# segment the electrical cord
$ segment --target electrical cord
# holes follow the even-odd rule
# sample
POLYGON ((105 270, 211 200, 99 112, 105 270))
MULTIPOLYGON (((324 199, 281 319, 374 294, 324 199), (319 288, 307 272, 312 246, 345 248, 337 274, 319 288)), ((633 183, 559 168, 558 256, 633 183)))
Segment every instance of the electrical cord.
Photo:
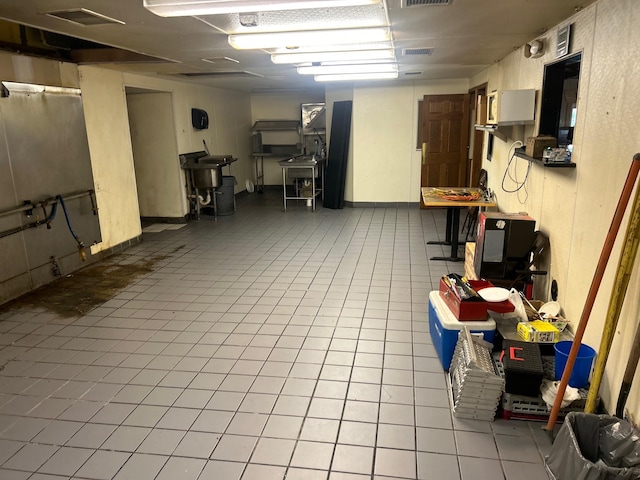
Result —
POLYGON ((511 168, 517 158, 515 154, 515 148, 520 147, 524 144, 520 141, 515 141, 510 147, 508 152, 510 155, 508 163, 503 176, 501 187, 504 192, 509 193, 517 193, 520 203, 525 203, 528 196, 528 192, 526 188, 526 184, 531 168, 531 162, 527 162, 527 167, 524 179, 522 181, 518 180, 517 169, 516 167, 512 175, 511 168), (505 186, 507 176, 515 184, 515 188, 509 189, 505 186), (520 191, 524 191, 525 195, 526 195, 524 199, 520 199, 520 191))

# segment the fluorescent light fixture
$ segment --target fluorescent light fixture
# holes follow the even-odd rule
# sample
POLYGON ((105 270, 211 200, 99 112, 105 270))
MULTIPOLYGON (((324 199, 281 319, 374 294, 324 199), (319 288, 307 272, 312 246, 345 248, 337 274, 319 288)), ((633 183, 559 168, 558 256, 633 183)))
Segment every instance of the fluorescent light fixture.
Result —
POLYGON ((371 49, 369 50, 333 51, 300 53, 278 54, 273 54, 271 57, 273 63, 278 64, 289 64, 310 63, 336 61, 346 62, 368 60, 372 61, 385 60, 395 60, 394 49, 371 49))
POLYGON ((231 46, 237 49, 265 49, 283 47, 292 48, 317 45, 321 46, 367 43, 386 41, 390 41, 390 32, 388 27, 368 28, 300 31, 235 34, 229 35, 228 41, 231 46))
POLYGON ((274 54, 306 53, 324 52, 363 50, 369 50, 392 49, 393 45, 391 41, 386 41, 384 42, 375 42, 363 43, 359 42, 357 45, 351 44, 338 44, 325 47, 322 45, 302 46, 292 49, 284 47, 269 49, 269 53, 274 54))
POLYGON ((367 80, 390 79, 396 79, 398 76, 398 72, 379 72, 377 73, 342 74, 322 75, 315 75, 314 79, 319 82, 326 81, 344 81, 367 80))
POLYGON ((287 10, 310 9, 377 4, 382 0, 144 0, 143 4, 145 8, 157 15, 165 17, 207 15, 287 10))
POLYGON ((378 64, 352 64, 334 65, 300 66, 296 69, 299 74, 311 74, 315 75, 322 74, 339 74, 362 73, 391 73, 399 71, 396 63, 382 63, 378 64))

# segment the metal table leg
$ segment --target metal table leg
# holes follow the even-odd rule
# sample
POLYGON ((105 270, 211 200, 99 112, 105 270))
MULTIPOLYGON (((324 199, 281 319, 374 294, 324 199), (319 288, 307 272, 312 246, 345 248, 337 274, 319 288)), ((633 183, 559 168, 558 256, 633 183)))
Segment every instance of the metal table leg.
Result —
POLYGON ((286 168, 282 166, 282 173, 283 191, 283 195, 284 211, 286 212, 287 197, 286 186, 286 168))

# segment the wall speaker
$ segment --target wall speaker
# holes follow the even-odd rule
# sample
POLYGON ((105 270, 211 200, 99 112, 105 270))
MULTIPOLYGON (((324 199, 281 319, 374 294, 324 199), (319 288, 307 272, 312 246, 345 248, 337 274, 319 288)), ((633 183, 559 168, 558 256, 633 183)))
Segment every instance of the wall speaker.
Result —
POLYGON ((208 128, 209 124, 209 120, 207 112, 203 110, 195 108, 192 108, 191 112, 192 116, 192 123, 193 127, 197 130, 203 130, 208 128))

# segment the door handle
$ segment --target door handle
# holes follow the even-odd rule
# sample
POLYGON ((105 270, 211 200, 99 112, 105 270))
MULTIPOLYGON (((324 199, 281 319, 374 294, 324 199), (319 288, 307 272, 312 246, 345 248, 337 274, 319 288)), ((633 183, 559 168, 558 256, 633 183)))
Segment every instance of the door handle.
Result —
POLYGON ((422 163, 423 166, 426 165, 427 152, 428 148, 428 143, 424 142, 422 144, 422 151, 421 155, 422 163))

